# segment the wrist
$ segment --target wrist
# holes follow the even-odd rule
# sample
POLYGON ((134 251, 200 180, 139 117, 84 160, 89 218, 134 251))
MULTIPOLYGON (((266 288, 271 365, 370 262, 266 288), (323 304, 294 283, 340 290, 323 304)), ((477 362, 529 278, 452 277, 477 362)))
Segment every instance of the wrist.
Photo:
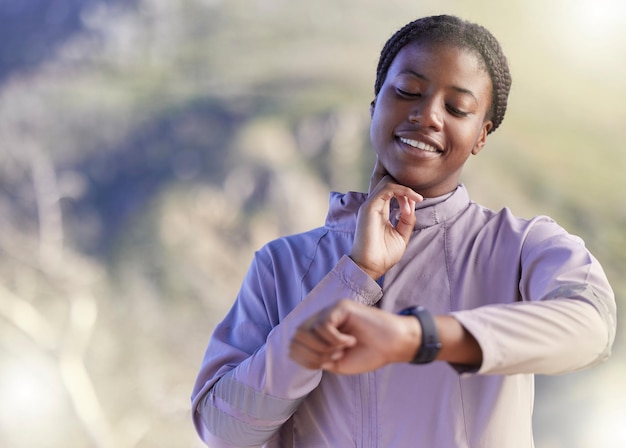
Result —
POLYGON ((454 317, 450 315, 437 315, 435 319, 441 337, 442 347, 438 357, 439 360, 443 360, 451 363, 475 367, 479 367, 482 363, 482 350, 479 344, 472 334, 454 317))
POLYGON ((397 345, 398 349, 397 357, 394 361, 396 362, 409 363, 413 360, 421 344, 422 332, 420 323, 414 316, 408 315, 400 315, 399 317, 402 323, 402 340, 397 345))
POLYGON ((409 361, 414 364, 427 364, 437 359, 442 347, 436 322, 433 316, 425 307, 419 306, 415 306, 404 309, 399 313, 402 315, 414 317, 418 324, 420 331, 420 336, 417 340, 419 343, 418 347, 409 361))
POLYGON ((358 267, 371 278, 375 281, 378 281, 384 274, 384 272, 380 273, 380 272, 374 269, 372 269, 368 267, 364 264, 359 261, 353 254, 350 254, 349 257, 357 266, 358 267))

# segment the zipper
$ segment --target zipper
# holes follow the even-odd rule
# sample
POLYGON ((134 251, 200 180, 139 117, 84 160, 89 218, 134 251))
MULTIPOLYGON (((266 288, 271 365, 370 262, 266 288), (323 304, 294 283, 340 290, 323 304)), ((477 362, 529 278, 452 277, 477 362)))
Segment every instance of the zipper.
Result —
POLYGON ((357 448, 377 448, 378 442, 377 402, 376 397, 376 383, 375 372, 368 372, 368 373, 357 375, 356 401, 357 410, 356 414, 357 418, 356 427, 356 444, 357 448))

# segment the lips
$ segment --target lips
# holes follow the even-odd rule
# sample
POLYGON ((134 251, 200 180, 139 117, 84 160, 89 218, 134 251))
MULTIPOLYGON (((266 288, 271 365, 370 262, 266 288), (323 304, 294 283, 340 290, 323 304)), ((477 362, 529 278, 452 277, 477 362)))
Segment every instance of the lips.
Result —
POLYGON ((428 152, 437 153, 442 152, 436 148, 435 147, 424 142, 406 138, 402 137, 398 137, 401 142, 408 145, 421 150, 428 152))

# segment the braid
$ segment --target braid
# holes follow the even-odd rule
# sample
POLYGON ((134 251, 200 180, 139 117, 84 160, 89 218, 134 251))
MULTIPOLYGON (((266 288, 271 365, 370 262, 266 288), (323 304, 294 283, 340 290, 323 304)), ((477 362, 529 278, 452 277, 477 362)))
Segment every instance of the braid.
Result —
POLYGON ((469 49, 480 55, 483 64, 490 77, 492 84, 492 100, 489 112, 489 118, 493 121, 493 126, 489 132, 494 132, 502 122, 506 111, 511 84, 511 77, 507 60, 498 41, 487 29, 479 25, 465 21, 453 16, 443 15, 423 18, 409 23, 396 32, 384 45, 378 62, 374 93, 378 94, 385 80, 389 67, 400 50, 409 43, 417 41, 432 43, 443 43, 469 49))
POLYGON ((507 60, 496 38, 484 28, 478 25, 474 25, 483 29, 484 32, 471 36, 475 38, 475 47, 479 52, 485 63, 491 78, 492 84, 492 102, 490 112, 490 117, 493 122, 493 127, 490 132, 493 132, 502 123, 506 110, 512 81, 507 60))

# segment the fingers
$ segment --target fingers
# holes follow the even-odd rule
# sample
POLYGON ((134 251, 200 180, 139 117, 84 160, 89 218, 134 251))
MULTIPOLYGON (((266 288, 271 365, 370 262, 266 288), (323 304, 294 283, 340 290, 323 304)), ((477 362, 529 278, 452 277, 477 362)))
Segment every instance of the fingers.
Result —
POLYGON ((369 198, 379 198, 387 201, 395 197, 398 201, 401 208, 406 206, 408 212, 408 204, 401 202, 402 197, 417 202, 424 200, 422 196, 409 187, 400 184, 381 167, 381 171, 375 170, 371 180, 369 194, 369 198), (377 172, 382 175, 384 173, 382 177, 375 176, 377 172), (375 178, 377 179, 376 184, 373 184, 375 178))
POLYGON ((303 324, 297 329, 291 342, 289 355, 293 360, 310 369, 318 369, 328 365, 342 357, 346 349, 356 344, 356 337, 344 334, 338 329, 346 312, 338 305, 329 310, 326 310, 303 324))
POLYGON ((312 369, 319 369, 326 364, 340 358, 342 355, 343 348, 325 344, 321 341, 315 338, 313 334, 309 332, 298 331, 291 342, 289 354, 290 358, 307 368, 312 369))
POLYGON ((404 196, 417 202, 424 200, 422 196, 409 187, 399 184, 388 172, 381 162, 377 159, 370 179, 369 190, 369 194, 370 196, 382 191, 386 185, 393 185, 398 187, 398 193, 394 195, 395 197, 404 196))
POLYGON ((396 226, 396 229, 407 244, 416 223, 415 208, 416 201, 415 201, 404 196, 398 200, 400 207, 398 219, 396 226))
POLYGON ((398 212, 395 217, 399 221, 403 221, 411 225, 410 221, 414 219, 415 204, 423 200, 422 196, 410 188, 396 183, 390 176, 385 176, 370 193, 367 202, 364 206, 374 213, 380 213, 387 221, 391 205, 391 200, 395 198, 398 204, 399 208, 398 212))

